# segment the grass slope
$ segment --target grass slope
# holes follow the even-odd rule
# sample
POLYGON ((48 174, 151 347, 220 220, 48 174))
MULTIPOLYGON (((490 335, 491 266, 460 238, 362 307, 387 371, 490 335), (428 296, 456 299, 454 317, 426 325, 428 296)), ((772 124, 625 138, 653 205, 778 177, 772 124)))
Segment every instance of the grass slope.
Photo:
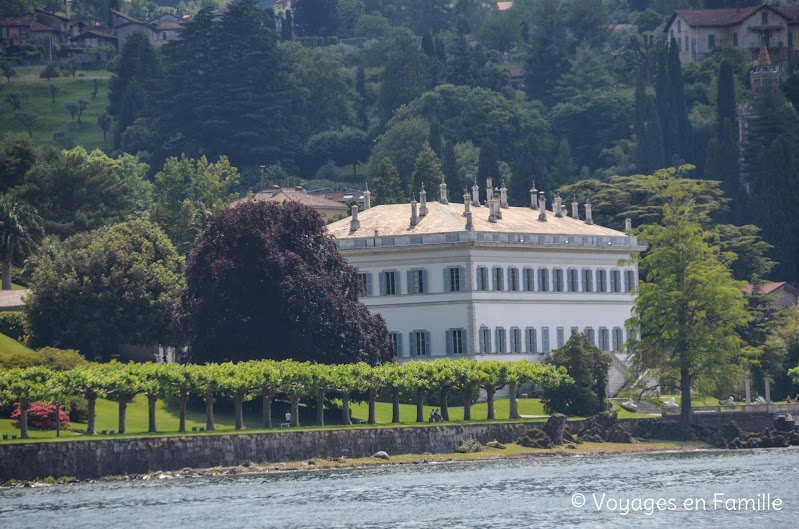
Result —
POLYGON ((106 110, 108 99, 108 81, 111 74, 103 70, 78 72, 84 77, 67 78, 61 77, 49 80, 38 78, 43 67, 22 67, 17 70, 17 74, 8 83, 2 82, 0 88, 0 136, 10 132, 27 132, 15 117, 14 112, 5 99, 8 92, 19 92, 28 94, 29 99, 23 102, 18 112, 32 112, 39 115, 33 126, 33 139, 38 143, 53 144, 52 133, 63 127, 71 121, 70 116, 65 107, 65 103, 83 98, 91 103, 84 113, 74 138, 75 145, 82 145, 89 151, 98 148, 103 148, 103 134, 97 123, 97 117, 106 110), (50 83, 60 88, 53 104, 50 95, 50 83), (91 98, 95 78, 98 82, 98 92, 95 99, 91 98))
POLYGON ((32 352, 32 350, 28 348, 19 342, 10 337, 0 333, 0 355, 10 355, 15 354, 21 352, 32 352))

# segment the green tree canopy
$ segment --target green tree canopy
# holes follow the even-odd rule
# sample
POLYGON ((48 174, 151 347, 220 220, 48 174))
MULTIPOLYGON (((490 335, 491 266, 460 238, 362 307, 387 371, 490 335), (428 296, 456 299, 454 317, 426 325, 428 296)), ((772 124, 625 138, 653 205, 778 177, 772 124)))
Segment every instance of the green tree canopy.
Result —
POLYGON ((182 273, 183 262, 168 239, 158 227, 147 221, 135 220, 73 236, 64 242, 62 252, 51 258, 45 257, 34 274, 30 294, 26 301, 25 311, 30 330, 30 341, 35 348, 48 345, 78 349, 88 357, 110 358, 121 344, 153 345, 175 343, 176 338, 170 330, 171 315, 183 283, 182 273))
POLYGON ((574 382, 554 385, 544 389, 542 399, 547 413, 562 413, 573 416, 590 416, 605 411, 606 384, 611 358, 590 342, 585 334, 573 334, 564 346, 554 351, 545 360, 546 364, 563 368, 574 382))

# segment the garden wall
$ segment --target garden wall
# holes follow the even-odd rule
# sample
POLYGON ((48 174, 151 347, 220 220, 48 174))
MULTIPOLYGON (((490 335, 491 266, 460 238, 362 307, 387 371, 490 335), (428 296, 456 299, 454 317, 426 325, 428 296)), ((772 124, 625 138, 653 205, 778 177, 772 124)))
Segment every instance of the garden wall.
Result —
MULTIPOLYGON (((304 460, 317 457, 367 457, 382 449, 391 455, 409 453, 452 453, 456 445, 465 440, 476 439, 483 443, 494 440, 505 443, 514 441, 530 428, 543 426, 544 422, 510 422, 506 423, 488 423, 394 427, 358 427, 318 430, 286 430, 257 433, 221 434, 208 433, 195 435, 143 438, 83 439, 54 442, 0 444, 0 480, 27 480, 52 476, 73 476, 79 479, 89 479, 103 476, 146 473, 158 470, 178 470, 186 467, 201 468, 238 465, 247 462, 280 462, 304 460)), ((622 419, 622 425, 632 431, 659 423, 659 419, 622 419)), ((570 430, 576 433, 583 421, 569 421, 570 430)), ((774 423, 769 417, 764 426, 774 423)), ((759 426, 751 431, 763 430, 759 426)))

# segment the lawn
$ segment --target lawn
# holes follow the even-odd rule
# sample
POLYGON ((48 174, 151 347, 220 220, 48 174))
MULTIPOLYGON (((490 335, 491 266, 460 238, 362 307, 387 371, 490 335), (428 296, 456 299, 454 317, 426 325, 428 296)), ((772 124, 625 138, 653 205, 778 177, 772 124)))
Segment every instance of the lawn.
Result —
POLYGON ((15 354, 21 352, 32 352, 32 350, 10 337, 0 333, 0 355, 10 355, 15 354))
POLYGON ((23 101, 21 107, 17 112, 32 112, 38 115, 33 127, 33 139, 38 143, 53 144, 53 132, 67 125, 71 120, 70 115, 65 107, 65 103, 83 98, 89 102, 89 107, 83 114, 74 138, 74 145, 82 145, 90 151, 96 148, 103 148, 103 134, 97 123, 97 117, 106 110, 108 99, 108 81, 111 74, 104 70, 96 70, 80 71, 74 79, 61 77, 49 80, 39 78, 40 67, 23 67, 17 69, 17 74, 7 83, 0 84, 0 136, 10 132, 27 132, 17 120, 6 98, 10 92, 19 92, 27 95, 28 99, 23 101), (49 84, 59 88, 54 104, 51 99, 49 84), (96 98, 91 99, 95 79, 98 83, 98 92, 96 98))

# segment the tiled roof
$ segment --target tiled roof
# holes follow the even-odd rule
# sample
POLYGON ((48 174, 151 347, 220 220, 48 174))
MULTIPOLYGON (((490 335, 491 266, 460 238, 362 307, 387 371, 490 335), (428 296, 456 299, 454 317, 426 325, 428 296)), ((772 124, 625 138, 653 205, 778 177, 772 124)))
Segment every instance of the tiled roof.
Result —
POLYGON ((739 9, 729 8, 731 9, 676 10, 665 26, 663 31, 667 31, 673 22, 677 17, 681 18, 688 26, 721 27, 728 26, 740 23, 762 9, 768 9, 779 15, 789 19, 799 16, 799 8, 780 8, 773 6, 761 5, 739 9))
POLYGON ((39 32, 46 31, 54 32, 58 32, 58 30, 56 30, 50 27, 45 25, 38 22, 34 22, 31 26, 31 31, 35 31, 39 32))
POLYGON ((30 26, 36 21, 33 15, 29 14, 16 17, 0 17, 0 25, 5 26, 30 26))
POLYGON ((0 291, 0 309, 15 309, 24 306, 23 297, 29 294, 31 290, 25 289, 20 289, 18 290, 4 290, 0 291))
POLYGON ((799 7, 780 7, 774 6, 774 9, 782 13, 789 18, 789 23, 799 23, 799 7))
MULTIPOLYGON (((292 192, 286 193, 282 191, 275 192, 269 191, 255 194, 252 200, 268 202, 278 202, 295 201, 301 204, 314 208, 338 209, 343 212, 348 211, 348 207, 341 203, 313 196, 300 192, 292 192)), ((236 205, 248 199, 246 198, 234 201, 233 205, 236 205)))
POLYGON ((115 10, 111 9, 111 13, 119 17, 127 20, 131 22, 136 22, 143 23, 137 19, 120 12, 120 11, 115 10))
MULTIPOLYGON (((797 295, 799 295, 799 291, 786 282, 773 282, 764 284, 759 287, 761 294, 770 294, 776 291, 784 288, 784 289, 788 290, 797 295)), ((749 284, 743 288, 744 293, 751 294, 753 290, 753 285, 749 284)))
MULTIPOLYGON (((381 236, 388 236, 461 232, 465 231, 466 219, 463 215, 464 205, 455 203, 443 204, 436 202, 428 202, 428 214, 420 218, 416 226, 410 227, 411 208, 410 204, 384 205, 374 207, 358 213, 360 227, 355 233, 350 233, 350 218, 342 219, 329 225, 328 230, 335 238, 343 238, 371 236, 377 229, 381 236)), ((557 218, 552 211, 547 211, 547 222, 538 221, 539 211, 521 207, 509 207, 501 210, 503 218, 494 223, 488 222, 488 210, 486 206, 477 207, 471 206, 473 225, 473 231, 484 232, 517 233, 558 235, 624 236, 624 233, 598 225, 588 225, 583 221, 565 217, 557 218)))
POLYGON ((185 27, 181 24, 173 21, 168 20, 166 21, 160 22, 155 26, 157 30, 165 30, 182 29, 185 27))

